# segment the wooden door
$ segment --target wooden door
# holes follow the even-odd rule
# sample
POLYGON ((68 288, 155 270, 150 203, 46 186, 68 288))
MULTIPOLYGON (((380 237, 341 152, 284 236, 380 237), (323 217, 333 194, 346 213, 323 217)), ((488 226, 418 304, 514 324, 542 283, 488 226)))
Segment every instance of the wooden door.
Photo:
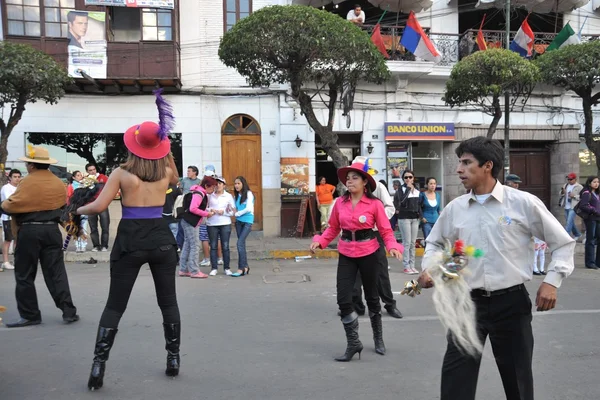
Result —
POLYGON ((238 176, 242 176, 246 179, 251 190, 255 198, 254 211, 255 216, 253 230, 262 230, 263 225, 262 216, 262 171, 261 148, 261 139, 260 135, 252 134, 229 134, 223 133, 221 147, 222 151, 222 165, 223 175, 227 181, 228 185, 228 191, 233 194, 234 186, 234 179, 238 176))
POLYGON ((546 151, 516 151, 510 153, 510 172, 519 176, 522 182, 518 188, 536 196, 541 199, 548 209, 550 209, 551 202, 549 153, 546 151))

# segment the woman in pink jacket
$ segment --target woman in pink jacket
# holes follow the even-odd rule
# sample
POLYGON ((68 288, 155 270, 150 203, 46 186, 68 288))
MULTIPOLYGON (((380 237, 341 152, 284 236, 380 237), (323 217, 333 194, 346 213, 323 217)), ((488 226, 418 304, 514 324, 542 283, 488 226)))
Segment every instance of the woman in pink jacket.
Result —
POLYGON ((181 254, 179 276, 195 278, 207 278, 208 276, 199 270, 199 226, 201 219, 211 217, 215 214, 214 211, 207 211, 208 198, 207 194, 213 193, 216 187, 217 182, 213 177, 205 176, 200 185, 193 185, 189 193, 185 195, 183 204, 184 212, 181 223, 184 235, 184 245, 181 254))
POLYGON ((347 192, 334 203, 328 227, 322 234, 314 237, 310 249, 326 248, 328 244, 342 232, 338 245, 339 257, 337 275, 337 301, 347 339, 347 348, 345 354, 334 359, 338 361, 350 361, 355 353, 361 354, 363 347, 358 335, 358 314, 353 310, 352 294, 358 270, 362 279, 366 300, 369 310, 376 352, 385 355, 385 347, 382 336, 381 307, 377 287, 377 280, 379 264, 376 253, 380 246, 372 229, 376 226, 380 233, 390 254, 400 260, 402 258, 403 246, 397 243, 384 209, 383 203, 372 194, 378 185, 369 173, 370 161, 367 157, 363 163, 355 161, 350 167, 343 167, 338 170, 338 177, 347 187, 347 192))

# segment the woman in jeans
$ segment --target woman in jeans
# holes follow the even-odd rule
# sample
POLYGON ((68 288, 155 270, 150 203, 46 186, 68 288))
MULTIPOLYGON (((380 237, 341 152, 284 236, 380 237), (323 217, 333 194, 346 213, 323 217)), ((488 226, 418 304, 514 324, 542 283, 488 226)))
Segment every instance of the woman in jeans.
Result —
POLYGON ((202 218, 210 218, 216 213, 207 209, 208 205, 208 196, 214 192, 217 182, 213 177, 205 176, 200 185, 193 185, 189 193, 185 195, 183 203, 184 212, 182 218, 181 225, 184 235, 184 244, 181 253, 179 276, 183 277, 198 278, 202 279, 209 277, 199 269, 199 228, 202 218))
POLYGON ((175 239, 165 221, 161 216, 168 184, 176 184, 178 180, 177 171, 170 149, 169 132, 172 126, 170 108, 157 91, 157 104, 159 108, 160 125, 150 121, 133 126, 125 132, 123 140, 129 154, 126 162, 113 171, 96 201, 75 210, 80 215, 98 214, 107 209, 120 189, 122 193, 122 216, 110 256, 110 286, 108 299, 100 320, 95 343, 94 357, 88 384, 90 390, 102 388, 106 362, 117 332, 120 320, 125 310, 135 282, 142 265, 149 263, 156 290, 157 301, 162 313, 167 354, 165 375, 170 376, 178 375, 180 364, 180 340, 181 336, 180 317, 176 296, 175 273, 177 262, 177 247, 175 239))
POLYGON ((580 194, 580 202, 578 207, 588 215, 584 219, 586 227, 585 258, 585 267, 589 269, 597 269, 600 264, 600 247, 598 244, 600 236, 600 179, 596 176, 590 176, 587 180, 585 185, 580 194))
POLYGON ((399 225, 405 250, 403 262, 404 264, 404 273, 409 274, 418 274, 418 271, 414 268, 415 262, 415 245, 417 237, 419 224, 421 218, 420 192, 414 183, 415 177, 413 171, 405 169, 402 175, 403 183, 394 196, 394 204, 399 225))
POLYGON ((227 276, 232 275, 230 268, 230 251, 229 244, 231 232, 231 219, 235 207, 233 198, 231 194, 225 191, 226 181, 223 177, 216 177, 217 184, 215 192, 209 196, 208 204, 208 208, 216 214, 206 220, 210 245, 210 251, 211 271, 209 275, 213 276, 217 275, 218 265, 218 258, 219 238, 223 257, 224 271, 227 276))
POLYGON ((436 191, 437 185, 437 180, 433 177, 428 177, 426 180, 427 190, 421 193, 421 198, 422 218, 421 220, 424 239, 426 239, 438 218, 441 212, 441 195, 436 191))
POLYGON ((247 261, 246 246, 246 237, 250 234, 254 220, 254 197, 250 189, 246 180, 243 176, 237 176, 234 182, 234 192, 236 225, 238 258, 238 271, 231 276, 238 277, 247 275, 251 271, 247 261))

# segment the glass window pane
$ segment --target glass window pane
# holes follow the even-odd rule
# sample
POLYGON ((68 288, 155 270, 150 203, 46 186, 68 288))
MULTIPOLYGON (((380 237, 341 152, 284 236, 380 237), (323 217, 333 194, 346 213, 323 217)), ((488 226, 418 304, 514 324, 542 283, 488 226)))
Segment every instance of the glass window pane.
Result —
POLYGON ((24 0, 23 3, 24 5, 29 6, 38 6, 40 5, 39 0, 24 0))
POLYGON ((144 27, 143 30, 143 40, 158 40, 157 31, 158 30, 154 27, 144 27))
POLYGON ((158 28, 158 40, 164 41, 168 41, 172 40, 171 35, 171 28, 167 27, 160 27, 162 28, 158 28))
POLYGON ((7 15, 8 19, 22 20, 23 18, 23 7, 21 6, 8 5, 7 8, 7 15))
POLYGON ((69 28, 68 30, 68 24, 63 23, 62 25, 61 23, 62 31, 62 37, 68 37, 69 28))
POLYGON ((229 12, 233 11, 234 13, 236 9, 236 0, 227 0, 227 11, 229 12))
POLYGON ((24 7, 24 19, 27 21, 39 21, 40 19, 40 8, 38 7, 24 7))
POLYGON ((69 9, 60 9, 61 19, 62 22, 68 22, 68 13, 73 10, 69 9))
POLYGON ((46 23, 45 26, 45 36, 50 37, 61 37, 61 25, 57 23, 46 23))
POLYGON ((44 0, 44 4, 45 6, 54 7, 59 7, 59 0, 44 0))
POLYGON ((155 13, 143 13, 143 26, 156 26, 157 24, 157 18, 155 13))
POLYGON ((57 8, 45 8, 45 21, 48 22, 60 22, 60 10, 57 8))
POLYGON ((233 25, 237 22, 236 18, 236 14, 234 13, 228 13, 227 16, 227 21, 226 19, 227 25, 233 25))
POLYGON ((250 1, 248 0, 239 0, 240 10, 241 13, 249 13, 250 11, 250 1))
POLYGON ((24 35, 24 23, 20 21, 8 21, 8 34, 11 35, 24 35))
POLYGON ((7 4, 11 4, 22 5, 23 4, 23 0, 7 0, 6 2, 7 4))
POLYGON ((249 13, 240 13, 240 19, 242 19, 249 16, 249 13))
POLYGON ((159 12, 158 15, 158 26, 171 26, 171 20, 172 22, 171 13, 169 12, 159 12))
POLYGON ((226 30, 228 31, 232 29, 233 25, 227 25, 226 30))
POLYGON ((26 22, 25 25, 25 35, 30 36, 41 36, 41 32, 40 23, 38 22, 26 22))
POLYGON ((71 8, 75 8, 75 0, 60 0, 60 6, 63 7, 71 8))

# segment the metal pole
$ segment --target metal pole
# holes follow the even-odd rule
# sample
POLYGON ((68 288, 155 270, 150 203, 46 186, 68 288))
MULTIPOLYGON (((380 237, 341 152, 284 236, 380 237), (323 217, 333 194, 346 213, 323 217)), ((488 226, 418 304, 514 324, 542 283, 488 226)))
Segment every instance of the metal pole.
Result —
MULTIPOLYGON (((505 93, 505 101, 504 124, 504 178, 510 173, 510 146, 509 142, 510 124, 510 94, 508 90, 505 93)), ((510 0, 506 0, 506 49, 508 50, 510 46, 510 12, 511 14, 510 0)))

